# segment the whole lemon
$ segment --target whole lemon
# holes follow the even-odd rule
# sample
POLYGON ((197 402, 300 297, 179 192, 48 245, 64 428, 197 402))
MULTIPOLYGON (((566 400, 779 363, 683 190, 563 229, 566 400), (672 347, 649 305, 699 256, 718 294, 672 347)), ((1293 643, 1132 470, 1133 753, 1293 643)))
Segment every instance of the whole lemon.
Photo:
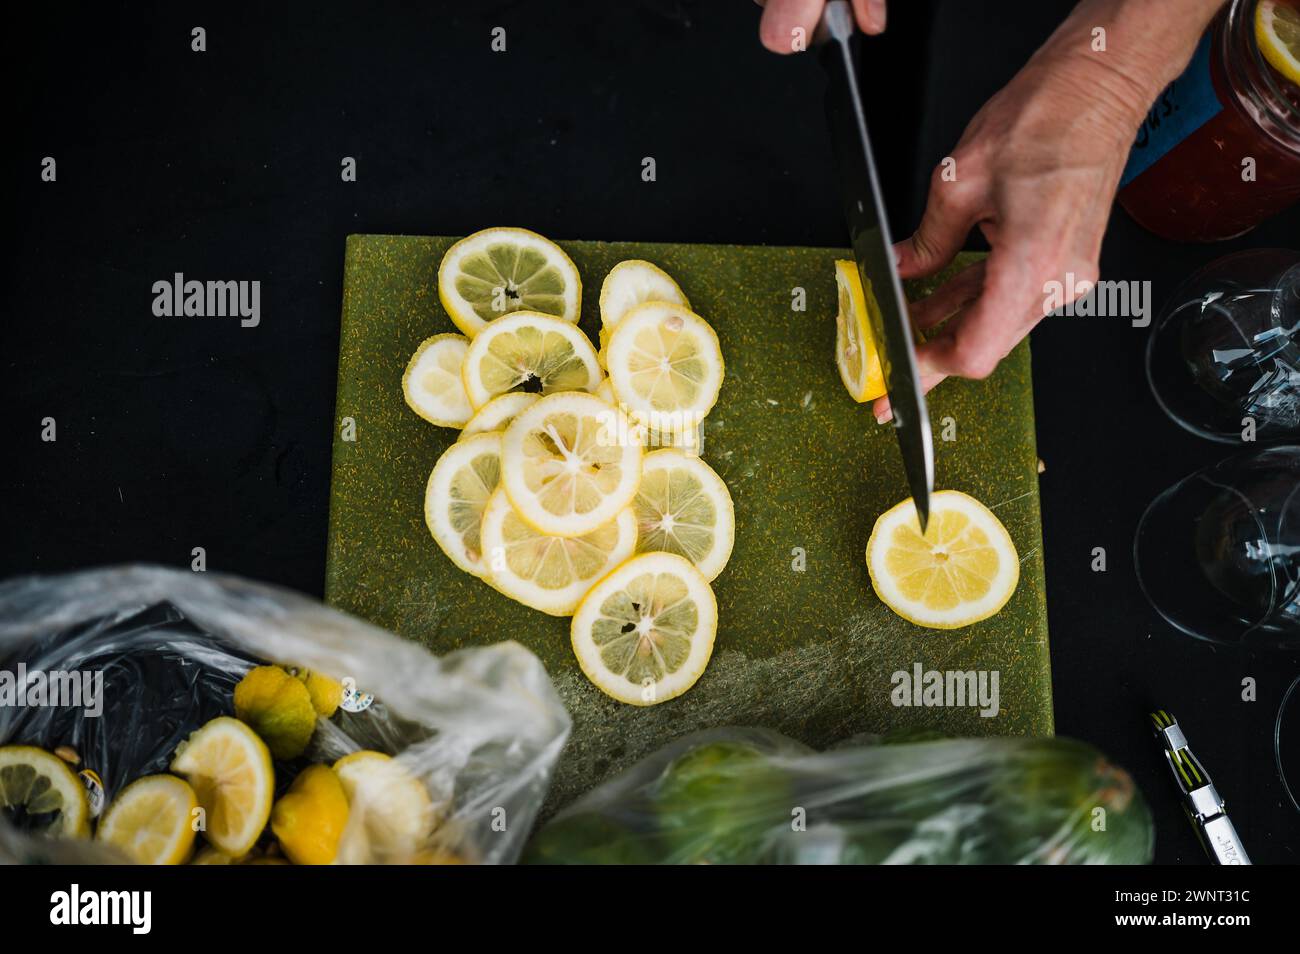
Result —
POLYGON ((316 764, 308 767, 297 776, 287 792, 275 803, 271 817, 271 828, 288 860, 299 865, 325 865, 334 861, 349 814, 348 800, 338 776, 327 764, 316 764))
POLYGON ((336 712, 342 700, 344 688, 340 682, 322 673, 309 670, 299 670, 296 677, 306 685, 314 708, 321 717, 329 719, 336 712))
POLYGON ((305 750, 314 732, 317 713, 306 685, 277 666, 259 666, 249 671, 235 688, 234 701, 236 716, 252 728, 265 743, 274 757, 280 760, 294 759, 305 750))

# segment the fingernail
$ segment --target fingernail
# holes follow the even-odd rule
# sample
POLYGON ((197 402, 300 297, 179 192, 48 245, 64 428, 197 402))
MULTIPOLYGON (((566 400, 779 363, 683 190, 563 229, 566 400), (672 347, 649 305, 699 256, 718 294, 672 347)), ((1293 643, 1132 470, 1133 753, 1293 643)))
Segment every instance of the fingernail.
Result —
POLYGON ((885 0, 869 0, 867 11, 868 18, 870 22, 871 29, 878 33, 884 31, 886 24, 886 4, 885 0))
POLYGON ((876 415, 877 423, 881 425, 888 423, 892 420, 892 411, 887 410, 881 414, 876 415))

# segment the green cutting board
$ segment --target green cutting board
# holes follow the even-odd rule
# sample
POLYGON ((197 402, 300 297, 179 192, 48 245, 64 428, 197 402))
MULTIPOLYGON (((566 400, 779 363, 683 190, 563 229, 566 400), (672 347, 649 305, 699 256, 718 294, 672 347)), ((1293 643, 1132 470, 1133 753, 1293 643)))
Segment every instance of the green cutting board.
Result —
MULTIPOLYGON (((704 424, 703 458, 726 480, 735 501, 736 541, 730 563, 714 583, 720 619, 713 657, 705 674, 685 696, 648 709, 616 703, 585 680, 569 646, 569 620, 531 611, 456 568, 433 542, 422 517, 428 472, 459 432, 422 422, 404 403, 400 382, 408 359, 425 337, 455 330, 436 293, 437 265, 454 238, 354 235, 347 240, 326 587, 328 602, 423 644, 436 653, 513 638, 541 657, 575 723, 547 805, 557 808, 607 775, 688 731, 720 725, 759 725, 823 748, 855 733, 919 726, 958 735, 1051 734, 1053 726, 1029 352, 1024 343, 985 381, 948 380, 930 396, 936 451, 936 487, 963 490, 989 505, 1008 528, 1022 559, 1019 588, 1002 612, 990 620, 956 631, 924 630, 894 615, 873 593, 863 551, 876 516, 909 495, 892 428, 877 425, 868 406, 852 402, 839 379, 834 360, 836 293, 833 262, 849 253, 835 249, 561 241, 584 278, 581 328, 596 337, 600 281, 616 262, 633 257, 653 261, 672 275, 720 337, 727 368, 720 400, 704 424), (892 702, 893 674, 923 670, 997 670, 1000 712, 988 719, 971 707, 899 707, 892 702)), ((911 285, 909 297, 926 294, 925 285, 911 285)))

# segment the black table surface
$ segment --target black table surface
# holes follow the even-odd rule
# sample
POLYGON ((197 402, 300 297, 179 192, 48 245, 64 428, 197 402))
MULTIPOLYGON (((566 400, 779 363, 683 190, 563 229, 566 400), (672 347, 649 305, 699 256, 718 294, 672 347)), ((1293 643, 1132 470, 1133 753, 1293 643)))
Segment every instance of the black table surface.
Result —
MULTIPOLYGON (((776 58, 757 44, 758 7, 742 0, 629 2, 326 5, 278 4, 259 11, 106 2, 72 16, 51 4, 9 37, 11 107, 3 264, 5 440, 0 577, 142 560, 188 567, 194 546, 205 548, 209 567, 321 594, 323 579, 344 237, 350 233, 462 234, 495 224, 521 224, 556 238, 822 245, 846 244, 822 113, 822 78, 813 57, 776 58), (152 284, 179 271, 192 278, 262 282, 261 323, 154 317, 152 284), (341 181, 343 157, 356 158, 356 182, 341 181), (41 441, 43 418, 55 418, 58 441, 41 441), (56 159, 56 182, 40 180, 45 156, 56 159), (206 52, 191 50, 192 28, 206 30, 206 52), (643 158, 656 159, 656 181, 642 181, 643 158), (494 28, 504 28, 505 52, 492 50, 494 28)), ((1287 803, 1272 763, 1271 732, 1281 695, 1300 671, 1297 654, 1250 654, 1181 637, 1152 611, 1137 587, 1130 551, 1137 519, 1155 494, 1190 471, 1225 456, 1225 448, 1194 439, 1165 418, 1150 396, 1141 364, 1146 332, 1121 319, 1048 319, 1032 337, 1057 731, 1095 743, 1132 772, 1157 815, 1157 862, 1205 864, 1143 718, 1152 703, 1175 711, 1227 800, 1255 861, 1293 863, 1300 852, 1300 816, 1287 803), (1094 547, 1106 548, 1107 572, 1091 571, 1094 547), (1242 700, 1246 678, 1257 682, 1257 699, 1242 700)), ((1017 69, 1071 6, 1065 1, 895 3, 889 34, 867 45, 871 120, 896 231, 903 235, 918 220, 929 170, 951 149, 967 120, 1017 69)), ((1103 248, 1102 277, 1152 282, 1156 308, 1194 268, 1236 248, 1298 245, 1300 209, 1292 209, 1240 240, 1213 246, 1180 246, 1149 236, 1116 210, 1103 248)))

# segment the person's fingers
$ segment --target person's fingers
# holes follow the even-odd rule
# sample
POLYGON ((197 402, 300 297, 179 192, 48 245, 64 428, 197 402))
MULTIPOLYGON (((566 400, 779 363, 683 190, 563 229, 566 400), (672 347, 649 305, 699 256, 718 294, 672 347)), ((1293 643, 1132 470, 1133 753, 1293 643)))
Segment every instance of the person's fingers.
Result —
MULTIPOLYGON (((873 402, 873 413, 878 423, 885 424, 892 420, 892 410, 888 396, 884 396, 873 402)), ((944 380, 946 376, 933 374, 929 375, 923 374, 921 378, 922 394, 927 393, 944 380)))
POLYGON ((909 305, 909 313, 913 324, 918 330, 925 331, 944 321, 977 299, 983 286, 987 260, 981 260, 963 270, 935 290, 932 294, 909 305))
POLYGON ((986 378, 1043 315, 1042 277, 1035 270, 1031 250, 1019 246, 1005 246, 996 247, 987 261, 983 288, 978 298, 944 327, 940 333, 917 349, 917 360, 922 376, 951 375, 974 379, 986 378))
POLYGON ((852 0, 852 4, 858 26, 865 34, 876 35, 884 32, 886 24, 886 0, 852 0))
POLYGON ((946 177, 945 166, 940 165, 932 176, 926 207, 917 230, 911 237, 895 244, 899 273, 902 278, 925 277, 945 267, 963 246, 970 231, 983 214, 983 186, 972 176, 960 179, 946 177))
POLYGON ((764 47, 775 53, 788 54, 808 48, 821 16, 825 0, 766 0, 759 28, 760 39, 764 47))

